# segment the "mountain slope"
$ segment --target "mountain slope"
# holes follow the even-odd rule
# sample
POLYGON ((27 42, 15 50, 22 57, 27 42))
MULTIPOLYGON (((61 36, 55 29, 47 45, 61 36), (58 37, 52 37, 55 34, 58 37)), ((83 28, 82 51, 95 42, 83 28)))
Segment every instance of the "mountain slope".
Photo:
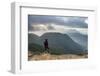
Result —
POLYGON ((51 48, 56 48, 60 49, 65 53, 74 53, 83 52, 84 51, 82 47, 78 44, 73 41, 68 35, 59 33, 47 33, 43 34, 40 38, 43 42, 44 39, 48 39, 50 49, 51 48))
POLYGON ((33 44, 31 43, 40 44, 41 40, 40 42, 40 37, 39 36, 32 33, 29 33, 28 36, 28 44, 33 44))
POLYGON ((68 35, 54 32, 50 33, 52 32, 48 33, 46 33, 41 36, 42 37, 37 37, 37 36, 33 34, 31 36, 29 33, 29 40, 28 38, 29 42, 29 45, 31 43, 35 43, 39 45, 43 46, 43 43, 45 39, 48 39, 49 47, 51 49, 55 49, 54 52, 56 49, 56 52, 60 52, 65 54, 66 53, 75 53, 76 54, 85 52, 83 51, 85 50, 81 47, 83 46, 81 46, 72 40, 68 35), (60 51, 57 51, 58 50, 60 51))
POLYGON ((82 34, 75 30, 70 30, 72 31, 67 31, 67 35, 71 37, 74 41, 83 47, 84 47, 85 50, 89 49, 88 48, 88 37, 89 36, 82 34))

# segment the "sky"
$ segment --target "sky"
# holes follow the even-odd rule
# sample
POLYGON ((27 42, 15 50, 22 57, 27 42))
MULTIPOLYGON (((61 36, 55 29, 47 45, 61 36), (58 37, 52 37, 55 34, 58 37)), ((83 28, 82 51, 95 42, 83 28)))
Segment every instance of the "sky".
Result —
POLYGON ((53 16, 47 15, 49 16, 45 15, 28 15, 28 31, 29 33, 33 33, 39 36, 40 36, 47 32, 58 32, 66 34, 66 33, 70 31, 71 32, 73 32, 73 30, 76 31, 80 32, 79 33, 87 35, 88 27, 88 18, 87 17, 83 17, 73 16, 74 17, 70 16, 55 16, 51 15, 53 16))

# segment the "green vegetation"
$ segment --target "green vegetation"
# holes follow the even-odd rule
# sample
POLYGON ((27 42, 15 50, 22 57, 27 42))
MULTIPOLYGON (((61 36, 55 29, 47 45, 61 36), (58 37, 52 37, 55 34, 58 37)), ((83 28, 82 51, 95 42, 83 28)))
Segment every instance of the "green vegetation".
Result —
POLYGON ((70 54, 75 54, 81 56, 85 54, 86 53, 72 53, 68 52, 70 53, 65 53, 65 51, 61 48, 57 47, 59 48, 50 48, 47 50, 45 50, 43 46, 38 44, 32 43, 28 45, 28 51, 30 51, 35 55, 43 53, 48 53, 53 55, 57 55, 70 54))
POLYGON ((44 48, 40 45, 32 43, 33 44, 28 44, 28 50, 34 52, 40 52, 40 53, 44 51, 44 48))
POLYGON ((33 43, 28 45, 28 50, 36 54, 41 54, 39 53, 47 52, 51 54, 58 55, 64 54, 62 50, 60 49, 55 48, 51 48, 47 50, 44 50, 44 47, 40 45, 33 43))

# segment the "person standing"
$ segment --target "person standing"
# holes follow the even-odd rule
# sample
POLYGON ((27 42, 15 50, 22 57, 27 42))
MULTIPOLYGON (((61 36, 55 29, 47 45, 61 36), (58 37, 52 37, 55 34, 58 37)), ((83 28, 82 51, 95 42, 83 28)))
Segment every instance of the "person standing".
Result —
POLYGON ((48 39, 45 39, 44 44, 45 51, 46 50, 48 50, 49 49, 48 44, 48 39))

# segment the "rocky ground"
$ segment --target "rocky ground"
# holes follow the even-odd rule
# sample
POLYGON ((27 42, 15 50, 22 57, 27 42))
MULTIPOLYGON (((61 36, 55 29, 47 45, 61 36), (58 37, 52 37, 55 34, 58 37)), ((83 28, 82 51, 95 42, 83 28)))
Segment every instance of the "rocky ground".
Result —
POLYGON ((77 54, 79 55, 74 54, 70 54, 56 55, 52 55, 48 53, 43 53, 39 54, 41 53, 35 54, 33 54, 30 50, 28 53, 28 60, 31 61, 36 60, 34 61, 41 60, 54 60, 67 59, 79 59, 88 58, 88 55, 86 54, 77 54))

